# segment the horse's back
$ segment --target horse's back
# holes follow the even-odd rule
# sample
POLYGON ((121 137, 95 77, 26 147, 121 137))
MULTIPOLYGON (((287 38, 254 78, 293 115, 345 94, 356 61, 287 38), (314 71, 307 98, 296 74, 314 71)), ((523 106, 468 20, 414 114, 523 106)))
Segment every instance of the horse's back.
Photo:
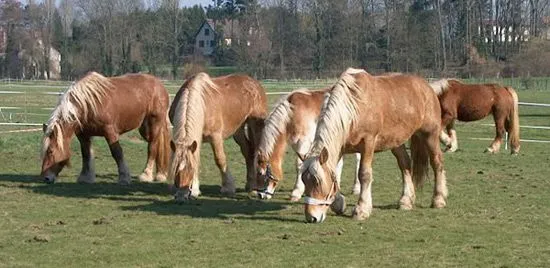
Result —
POLYGON ((159 79, 153 76, 145 74, 128 74, 109 78, 113 86, 109 99, 105 102, 101 116, 103 122, 111 122, 117 129, 121 133, 129 131, 139 127, 144 119, 149 116, 159 117, 163 121, 168 109, 169 99, 168 93, 159 79))
POLYGON ((400 145, 408 139, 415 133, 419 131, 428 132, 437 131, 439 126, 440 118, 440 112, 439 103, 435 94, 427 82, 423 78, 412 75, 393 74, 389 76, 372 76, 368 79, 359 80, 359 83, 364 90, 364 94, 363 99, 365 103, 361 105, 362 109, 358 125, 355 127, 357 131, 368 133, 377 140, 377 146, 376 151, 380 151, 390 149, 400 145))

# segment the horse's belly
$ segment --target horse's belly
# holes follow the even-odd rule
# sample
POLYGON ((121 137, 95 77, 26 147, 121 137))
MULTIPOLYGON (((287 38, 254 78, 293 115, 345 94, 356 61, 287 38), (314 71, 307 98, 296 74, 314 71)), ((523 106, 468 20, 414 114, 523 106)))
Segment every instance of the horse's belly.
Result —
POLYGON ((470 108, 468 109, 464 108, 460 109, 459 107, 457 118, 460 121, 467 122, 480 120, 484 118, 490 113, 490 109, 478 109, 470 108))

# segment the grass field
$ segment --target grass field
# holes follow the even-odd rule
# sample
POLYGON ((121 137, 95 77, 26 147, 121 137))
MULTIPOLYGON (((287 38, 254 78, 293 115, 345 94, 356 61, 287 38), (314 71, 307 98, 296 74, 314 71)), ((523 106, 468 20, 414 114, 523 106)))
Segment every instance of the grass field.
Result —
MULTIPOLYGON (((390 152, 375 155, 373 194, 375 209, 369 220, 360 222, 350 219, 351 209, 358 198, 350 194, 354 165, 352 157, 347 158, 342 182, 349 206, 344 217, 330 213, 323 225, 304 224, 303 205, 286 202, 294 181, 294 159, 288 153, 285 168, 286 178, 274 199, 266 202, 247 199, 244 190, 244 162, 233 141, 226 141, 229 165, 238 182, 237 198, 226 198, 218 195, 220 178, 209 147, 205 145, 202 151, 201 179, 203 196, 187 204, 175 204, 168 192, 168 185, 160 183, 144 184, 136 181, 130 186, 117 186, 116 166, 103 139, 94 139, 96 159, 97 183, 93 185, 80 185, 75 182, 81 165, 77 142, 73 141, 73 167, 63 171, 56 184, 47 186, 38 180, 41 132, 0 134, 0 267, 81 267, 85 266, 114 267, 249 267, 328 267, 548 267, 550 263, 550 153, 550 144, 524 142, 519 156, 510 156, 506 150, 493 156, 481 153, 490 142, 473 138, 492 138, 494 134, 490 118, 479 122, 458 125, 459 152, 444 155, 449 191, 448 207, 441 210, 429 209, 432 181, 417 194, 417 205, 413 211, 399 211, 396 206, 401 190, 400 173, 390 152)), ((18 86, 0 86, 0 91, 21 90, 29 93, 0 95, 0 107, 19 106, 26 109, 19 114, 3 111, 3 115, 22 122, 44 122, 49 112, 41 108, 55 105, 56 96, 31 93, 58 90, 33 83, 32 87, 18 86)), ((139 175, 145 162, 146 144, 132 131, 121 142, 133 176, 139 175)), ((521 106, 521 125, 550 126, 550 108, 521 106)), ((519 90, 520 101, 550 103, 550 90, 519 90)), ((321 86, 322 82, 269 83, 264 84, 269 91, 280 91, 302 86, 321 86)), ((522 128, 522 139, 550 140, 550 131, 522 128)), ((169 83, 168 87, 173 94, 180 84, 169 83)), ((17 128, 0 127, 0 132, 17 128)), ((278 97, 270 95, 270 103, 278 97)))

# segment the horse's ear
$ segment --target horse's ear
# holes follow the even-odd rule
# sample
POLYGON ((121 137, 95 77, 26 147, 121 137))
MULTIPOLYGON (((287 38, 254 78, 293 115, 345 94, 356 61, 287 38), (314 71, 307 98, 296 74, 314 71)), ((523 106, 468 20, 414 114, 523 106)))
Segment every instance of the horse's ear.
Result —
POLYGON ((47 125, 45 124, 43 124, 42 127, 43 132, 45 133, 47 128, 47 125))
POLYGON ((173 141, 170 141, 170 146, 172 151, 175 152, 176 148, 176 147, 173 141))
POLYGON ((327 147, 323 147, 323 149, 321 151, 319 158, 320 164, 323 165, 328 161, 329 154, 327 149, 325 148, 327 147))
POLYGON ((193 142, 189 147, 189 151, 190 149, 191 153, 195 153, 195 152, 197 149, 198 145, 197 141, 193 141, 193 142))

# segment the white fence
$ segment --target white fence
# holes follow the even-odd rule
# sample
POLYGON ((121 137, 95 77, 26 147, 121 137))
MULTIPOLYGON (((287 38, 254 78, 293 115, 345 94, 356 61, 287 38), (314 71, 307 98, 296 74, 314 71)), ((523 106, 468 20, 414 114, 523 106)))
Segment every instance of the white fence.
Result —
MULTIPOLYGON (((21 94, 44 95, 61 95, 66 88, 66 86, 56 85, 39 86, 33 85, 9 84, 13 86, 29 88, 46 88, 59 89, 60 91, 33 92, 15 91, 0 91, 0 96, 4 94, 21 94)), ((8 111, 19 110, 26 110, 26 107, 14 106, 7 106, 1 107, 0 105, 0 116, 5 120, 11 121, 12 113, 8 111), (4 112, 7 111, 7 119, 4 112)), ((23 127, 42 126, 42 123, 16 122, 0 122, 0 126, 12 127, 23 127)), ((550 107, 550 104, 542 103, 523 102, 519 102, 519 105, 523 106, 544 107, 550 107)), ((519 127, 529 129, 539 129, 550 130, 550 126, 530 126, 527 125, 519 127)), ((286 91, 278 91, 274 92, 267 92, 266 95, 283 95, 291 92, 286 91)), ((535 142, 550 143, 550 141, 536 140, 521 140, 524 142, 535 142)), ((54 107, 40 107, 34 109, 49 111, 53 110, 54 107)), ((23 114, 41 116, 49 116, 49 114, 34 114, 25 112, 17 114, 23 114)), ((11 133, 15 131, 4 131, 0 133, 11 133)), ((481 124, 485 126, 495 126, 492 124, 481 124)), ((176 94, 170 94, 171 98, 176 94)))

